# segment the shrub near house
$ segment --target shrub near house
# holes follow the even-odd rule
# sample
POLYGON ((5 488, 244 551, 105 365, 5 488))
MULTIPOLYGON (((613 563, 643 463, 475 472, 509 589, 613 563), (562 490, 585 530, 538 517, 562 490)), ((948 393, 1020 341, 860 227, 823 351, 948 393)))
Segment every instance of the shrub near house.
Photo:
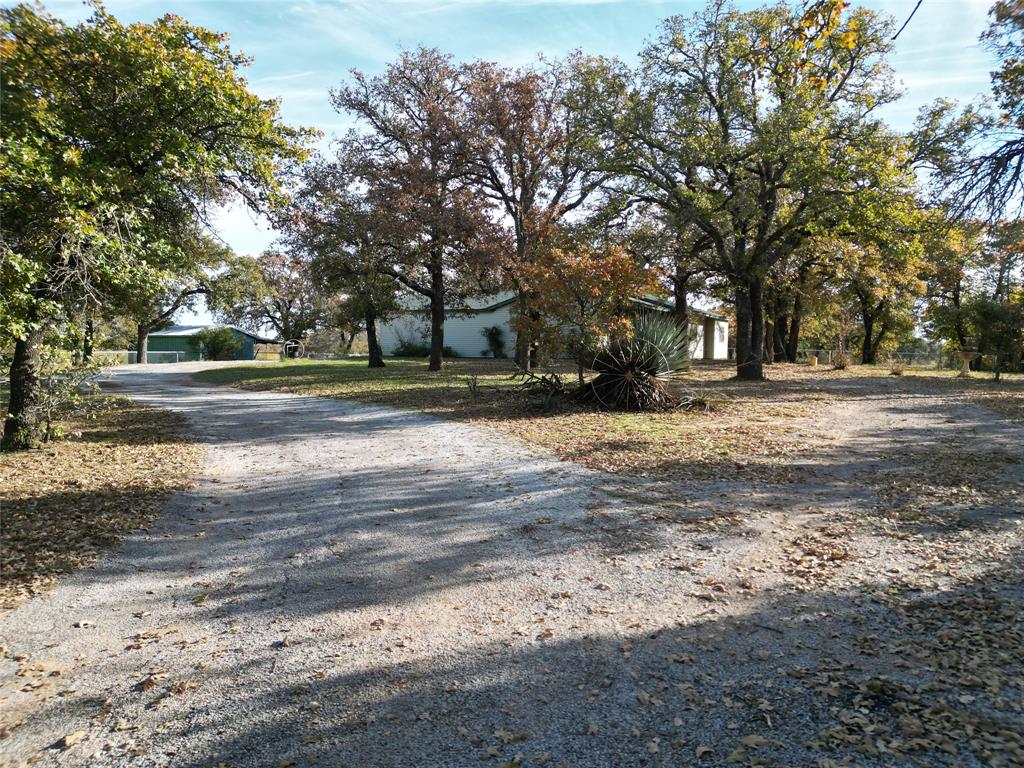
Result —
POLYGON ((203 358, 209 360, 228 360, 239 359, 243 347, 242 340, 234 329, 227 327, 212 327, 201 330, 189 338, 189 344, 203 358))

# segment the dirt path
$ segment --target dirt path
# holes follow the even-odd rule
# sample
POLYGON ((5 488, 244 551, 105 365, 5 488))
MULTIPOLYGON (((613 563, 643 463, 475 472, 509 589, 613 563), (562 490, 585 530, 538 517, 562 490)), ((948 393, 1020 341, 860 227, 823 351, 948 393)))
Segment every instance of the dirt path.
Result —
POLYGON ((816 431, 823 447, 802 461, 797 482, 757 484, 730 478, 677 486, 612 478, 538 456, 494 434, 409 413, 328 400, 210 388, 158 367, 117 377, 123 390, 142 402, 183 410, 209 445, 207 468, 194 491, 174 498, 161 522, 94 567, 0 619, 0 695, 10 734, 0 742, 0 757, 14 765, 38 755, 40 765, 423 766, 844 765, 1013 765, 1022 744, 1020 581, 1022 430, 977 407, 899 381, 884 395, 851 391, 805 429, 816 431), (912 654, 943 632, 941 647, 960 648, 955 621, 920 627, 903 612, 913 601, 935 601, 986 619, 986 630, 963 623, 971 651, 933 664, 912 654), (940 667, 945 676, 975 674, 946 696, 918 701, 940 667), (970 735, 958 740, 954 727, 960 709, 970 717, 970 735), (982 573, 990 575, 982 590, 969 580, 982 573))

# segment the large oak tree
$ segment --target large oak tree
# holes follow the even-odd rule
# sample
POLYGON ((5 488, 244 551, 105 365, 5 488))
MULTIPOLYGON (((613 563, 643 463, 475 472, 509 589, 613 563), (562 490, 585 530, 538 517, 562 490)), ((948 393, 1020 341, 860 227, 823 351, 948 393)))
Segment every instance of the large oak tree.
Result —
POLYGON ((515 362, 524 369, 530 366, 531 330, 538 322, 537 293, 549 287, 531 284, 529 277, 537 274, 532 265, 539 259, 547 260, 560 223, 586 202, 606 177, 591 158, 593 146, 573 97, 577 72, 578 57, 561 62, 539 62, 529 67, 512 69, 485 62, 471 64, 466 73, 467 118, 462 136, 467 150, 467 170, 479 191, 494 204, 509 228, 513 246, 500 261, 506 281, 517 294, 515 362))
POLYGON ((390 213, 391 229, 389 236, 395 258, 384 270, 407 290, 429 301, 430 329, 429 371, 441 370, 446 306, 458 305, 468 294, 479 290, 479 278, 493 258, 500 238, 483 201, 469 182, 463 131, 467 120, 465 71, 445 55, 434 49, 423 48, 404 53, 379 76, 371 77, 354 70, 350 83, 331 93, 335 109, 352 114, 360 122, 343 143, 351 174, 365 187, 373 205, 390 213))
POLYGON ((2 314, 0 324, 16 338, 10 376, 10 401, 2 443, 5 450, 32 445, 38 439, 39 359, 46 330, 70 322, 86 305, 104 305, 112 295, 147 287, 190 266, 191 253, 177 246, 176 234, 210 205, 237 196, 256 209, 282 202, 277 176, 285 163, 301 158, 308 134, 282 125, 277 102, 261 100, 249 91, 241 72, 249 60, 226 46, 225 37, 170 15, 149 24, 122 25, 98 5, 88 20, 72 26, 32 6, 22 5, 0 11, 0 47, 4 117, 2 125, 4 152, 0 180, 3 225, 2 314))
POLYGON ((662 33, 641 54, 639 67, 632 69, 616 61, 594 59, 589 72, 587 102, 592 128, 603 144, 607 169, 640 183, 639 197, 661 207, 678 221, 697 227, 710 243, 703 255, 709 267, 729 280, 736 308, 738 377, 762 379, 764 325, 763 298, 765 280, 772 266, 816 233, 841 221, 862 193, 891 183, 901 142, 874 113, 897 97, 884 58, 890 47, 891 25, 866 9, 844 15, 842 3, 823 4, 807 16, 783 4, 741 13, 724 2, 715 2, 694 18, 672 17, 664 22, 662 33))

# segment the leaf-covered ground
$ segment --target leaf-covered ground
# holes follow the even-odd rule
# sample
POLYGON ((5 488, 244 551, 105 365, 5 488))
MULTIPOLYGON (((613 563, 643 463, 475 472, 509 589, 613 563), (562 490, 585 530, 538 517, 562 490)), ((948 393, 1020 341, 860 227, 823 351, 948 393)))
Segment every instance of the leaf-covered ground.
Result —
MULTIPOLYGON (((712 414, 700 410, 642 414, 609 412, 563 399, 546 411, 539 397, 517 392, 510 361, 451 361, 441 373, 428 373, 422 360, 389 360, 387 369, 368 370, 360 360, 325 362, 298 361, 275 365, 224 367, 197 373, 198 380, 255 389, 324 396, 422 411, 447 418, 467 421, 508 434, 554 455, 599 470, 663 479, 710 476, 720 472, 788 476, 791 458, 806 448, 808 436, 788 427, 817 412, 835 396, 788 372, 786 378, 756 388, 729 380, 733 372, 729 365, 700 366, 671 385, 680 392, 705 397, 713 407, 712 414)), ((569 369, 560 371, 567 383, 573 384, 576 375, 569 369)))
POLYGON ((972 373, 970 378, 966 379, 957 378, 954 372, 912 371, 914 377, 923 377, 931 383, 944 387, 946 392, 961 393, 975 402, 1016 421, 1024 423, 1024 374, 1005 374, 998 383, 990 373, 972 373))
MULTIPOLYGON (((551 460, 492 429, 330 400, 194 385, 184 369, 155 366, 118 376, 138 399, 187 411, 209 444, 208 468, 194 490, 178 496, 162 519, 84 579, 71 579, 0 619, 8 653, 0 656, 0 702, 9 730, 0 754, 46 766, 213 765, 375 766, 708 766, 866 766, 1014 766, 1024 764, 1024 516, 1024 427, 974 404, 968 395, 916 377, 775 367, 768 386, 729 383, 726 369, 699 369, 685 384, 724 404, 702 423, 744 412, 760 429, 799 446, 752 473, 744 465, 742 440, 724 461, 709 455, 687 469, 639 478, 640 471, 606 474, 551 460)), ((642 424, 667 445, 691 415, 649 417, 562 411, 553 418, 594 419, 589 442, 614 429, 625 443, 642 424)), ((480 394, 474 400, 457 368, 433 401, 440 415, 462 396, 495 419, 509 399, 480 394)), ((412 404, 443 382, 414 369, 389 395, 412 404)), ((267 367, 268 378, 313 372, 297 365, 267 367)), ((695 454, 691 438, 667 449, 670 460, 695 454)), ((523 402, 519 424, 547 421, 523 402)), ((627 450, 609 446, 607 455, 630 467, 627 450)), ((343 372, 323 369, 328 394, 343 372)))
POLYGON ((69 437, 49 443, 39 450, 0 455, 0 508, 3 514, 0 529, 0 567, 3 577, 0 587, 0 608, 8 610, 30 596, 50 587, 58 576, 92 563, 100 552, 115 545, 129 532, 147 526, 160 511, 164 502, 173 491, 186 486, 199 465, 200 449, 183 437, 184 418, 170 411, 133 404, 126 400, 114 400, 110 408, 83 420, 70 419, 63 425, 69 437))
MULTIPOLYGON (((599 470, 667 480, 726 475, 788 480, 795 479, 799 460, 821 436, 816 419, 836 399, 863 397, 896 389, 911 391, 928 388, 969 399, 1016 420, 1024 421, 1024 376, 1010 374, 997 384, 989 374, 974 374, 970 380, 955 379, 952 371, 913 370, 898 380, 883 366, 856 366, 844 371, 801 365, 777 364, 768 368, 769 382, 755 384, 733 381, 734 368, 729 364, 699 364, 672 384, 679 392, 706 398, 714 412, 692 411, 646 414, 613 413, 563 400, 545 411, 536 398, 516 392, 509 361, 455 360, 439 373, 429 373, 423 360, 389 360, 387 368, 369 370, 361 360, 323 362, 293 361, 274 365, 223 367, 197 373, 198 380, 247 388, 324 396, 418 410, 495 429, 559 457, 599 470)), ((560 371, 567 382, 574 382, 574 372, 566 367, 560 371)))

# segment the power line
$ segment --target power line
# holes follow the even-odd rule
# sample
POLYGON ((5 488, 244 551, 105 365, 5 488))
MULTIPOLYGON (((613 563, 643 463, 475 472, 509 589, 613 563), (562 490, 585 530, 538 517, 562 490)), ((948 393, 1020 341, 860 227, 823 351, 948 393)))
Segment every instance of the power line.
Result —
POLYGON ((903 24, 891 39, 894 42, 904 30, 910 22, 923 2, 923 0, 917 0, 917 2, 909 16, 903 24))

